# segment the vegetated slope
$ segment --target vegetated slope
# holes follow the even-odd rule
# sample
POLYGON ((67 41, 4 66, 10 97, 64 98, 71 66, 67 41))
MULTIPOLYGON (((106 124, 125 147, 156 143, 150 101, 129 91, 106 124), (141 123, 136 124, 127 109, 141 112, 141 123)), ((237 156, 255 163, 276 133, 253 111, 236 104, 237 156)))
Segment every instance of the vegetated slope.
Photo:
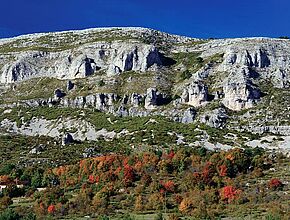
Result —
MULTIPOLYGON (((200 218, 239 215, 238 211, 231 212, 233 202, 243 209, 252 207, 256 200, 252 215, 242 210, 242 216, 270 217, 273 213, 281 217, 287 216, 284 204, 288 197, 282 191, 269 193, 273 197, 281 196, 281 208, 271 211, 260 187, 266 187, 271 178, 270 165, 282 173, 277 183, 281 189, 288 193, 289 176, 285 174, 290 159, 278 153, 289 154, 290 142, 290 93, 289 89, 290 41, 285 39, 253 38, 203 40, 173 35, 145 28, 104 28, 52 33, 35 34, 0 40, 0 126, 1 130, 0 145, 2 154, 0 163, 1 173, 14 186, 16 177, 27 183, 26 194, 33 193, 36 187, 49 187, 46 193, 34 193, 36 205, 33 210, 40 216, 48 214, 59 216, 80 213, 96 216, 101 213, 115 215, 112 209, 128 212, 133 203, 138 203, 136 212, 151 211, 163 201, 162 212, 168 210, 186 216, 190 215, 200 218), (115 171, 115 161, 130 159, 130 170, 136 173, 136 179, 129 185, 124 185, 125 165, 120 163, 121 171, 112 178, 100 178, 101 184, 95 184, 95 179, 102 170, 92 169, 76 181, 78 170, 72 165, 82 159, 92 157, 96 159, 107 158, 113 163, 105 167, 110 172, 115 171), (133 169, 131 162, 138 164, 149 150, 156 164, 152 167, 133 169), (157 185, 149 192, 141 181, 142 177, 150 174, 157 185), (56 174, 51 168, 62 166, 74 168, 69 175, 56 174), (73 198, 68 202, 66 197, 72 194, 85 203, 86 208, 77 208, 73 198), (189 181, 190 190, 182 187, 186 175, 193 176, 196 182, 189 181), (232 152, 243 155, 239 163, 226 156, 232 152), (247 149, 258 146, 274 152, 257 152, 247 149), (208 166, 211 172, 208 182, 204 182, 204 169, 208 166), (230 170, 231 174, 220 175, 220 168, 223 164, 230 170), (174 183, 174 190, 167 195, 165 183, 174 183), (228 150, 236 147, 240 149, 217 152, 218 161, 214 161, 214 151, 218 149, 228 150), (74 187, 67 189, 65 179, 72 177, 74 187), (57 184, 45 180, 47 172, 53 175, 57 184), (202 202, 188 199, 194 194, 198 194, 202 202), (231 198, 223 198, 222 189, 229 191, 231 198), (256 189, 258 195, 252 201, 251 192, 256 189), (175 155, 182 152, 182 158, 167 158, 175 155), (190 166, 194 161, 196 154, 200 156, 195 165, 190 166), (259 167, 262 162, 269 162, 269 166, 259 167), (250 175, 259 176, 256 183, 250 175), (237 163, 247 164, 239 169, 237 163), (99 199, 97 204, 93 203, 95 197, 99 199), (57 200, 46 201, 53 196, 57 200), (145 203, 154 203, 151 208, 145 203), (89 176, 94 176, 93 184, 89 176), (112 180, 116 184, 112 189, 112 180), (119 201, 121 206, 115 206, 119 201)), ((13 194, 1 197, 6 208, 13 194)))
MULTIPOLYGON (((236 219, 240 218, 251 219, 287 219, 289 212, 289 184, 289 160, 281 154, 269 155, 260 148, 252 149, 234 149, 216 152, 208 151, 204 148, 187 148, 173 149, 166 151, 152 148, 148 151, 134 152, 129 155, 112 153, 81 160, 77 163, 53 168, 30 167, 20 168, 13 166, 3 167, 0 171, 2 175, 0 179, 2 184, 10 182, 9 186, 2 191, 4 195, 0 200, 2 209, 7 208, 13 198, 13 206, 20 215, 41 218, 47 217, 60 218, 79 218, 83 216, 99 219, 107 218, 122 219, 156 218, 160 215, 168 219, 178 219, 183 216, 194 219, 206 219, 227 218, 236 219), (17 178, 18 184, 25 184, 25 188, 17 188, 12 177, 17 178), (16 198, 23 195, 27 197, 16 198)), ((1 216, 16 213, 10 209, 6 209, 1 216)))

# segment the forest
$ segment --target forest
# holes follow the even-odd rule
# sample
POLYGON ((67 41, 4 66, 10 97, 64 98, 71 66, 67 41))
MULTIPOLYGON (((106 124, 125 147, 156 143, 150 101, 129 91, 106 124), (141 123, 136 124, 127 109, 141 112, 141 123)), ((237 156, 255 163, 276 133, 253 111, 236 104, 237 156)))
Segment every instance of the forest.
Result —
POLYGON ((226 151, 209 151, 202 147, 190 148, 179 147, 166 150, 154 149, 147 151, 136 151, 129 153, 109 153, 81 160, 77 163, 55 167, 40 168, 40 166, 18 167, 12 164, 3 167, 0 171, 0 183, 1 187, 0 202, 1 214, 0 219, 81 219, 85 216, 95 219, 223 219, 229 217, 238 217, 242 219, 288 219, 290 210, 289 203, 289 188, 287 184, 289 180, 289 159, 284 154, 267 152, 260 148, 236 148, 226 151))

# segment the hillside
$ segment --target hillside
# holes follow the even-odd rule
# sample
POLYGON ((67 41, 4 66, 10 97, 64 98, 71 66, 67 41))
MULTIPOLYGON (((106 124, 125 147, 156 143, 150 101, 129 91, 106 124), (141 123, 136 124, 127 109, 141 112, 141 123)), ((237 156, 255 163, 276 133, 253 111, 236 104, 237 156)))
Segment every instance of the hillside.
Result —
MULTIPOLYGON (((154 154, 155 181, 173 181, 176 188, 168 193, 172 206, 168 206, 171 212, 179 210, 179 215, 214 218, 231 216, 230 208, 223 212, 219 203, 225 200, 218 196, 220 190, 228 185, 235 185, 235 189, 243 190, 245 199, 255 187, 246 188, 245 185, 257 178, 253 185, 265 187, 272 178, 270 168, 279 169, 282 187, 273 187, 271 193, 274 197, 284 193, 289 193, 289 185, 290 118, 290 40, 265 38, 211 39, 200 39, 174 35, 146 28, 97 28, 88 30, 32 34, 0 40, 0 147, 2 153, 0 163, 0 175, 12 178, 21 178, 31 183, 31 179, 36 173, 41 173, 41 179, 54 168, 62 166, 69 167, 85 158, 96 158, 116 154, 117 162, 129 155, 136 164, 147 153, 154 154), (203 194, 207 190, 217 196, 210 204, 211 208, 204 213, 200 206, 197 214, 191 211, 180 211, 180 203, 188 197, 187 190, 203 194), (201 174, 208 161, 213 166, 210 180, 205 180, 200 176, 194 180, 185 180, 183 175, 193 172, 201 174), (179 171, 180 158, 170 159, 166 156, 170 151, 175 154, 182 152, 182 159, 187 164, 179 171), (228 151, 238 154, 243 165, 238 165, 233 161, 225 159, 228 151), (181 185, 185 181, 199 181, 203 182, 202 188, 196 183, 193 188, 181 185), (232 172, 220 176, 220 168, 223 164, 232 172), (30 174, 25 177, 15 173, 17 169, 30 174), (162 168, 165 162, 171 165, 172 172, 162 168), (172 202, 175 194, 181 195, 182 199, 172 202), (218 161, 213 160, 215 153, 219 157, 218 161), (199 157, 198 164, 194 164, 195 157, 199 157), (270 165, 265 167, 261 165, 262 161, 270 165)), ((116 192, 124 187, 135 190, 143 186, 142 174, 151 175, 145 168, 133 168, 138 177, 127 186, 123 186, 122 177, 117 175, 113 181, 118 185, 112 195, 105 194, 113 204, 118 202, 116 192)), ((100 174, 95 170, 83 176, 83 180, 77 180, 78 170, 68 170, 77 187, 72 187, 73 196, 78 195, 81 185, 86 183, 90 175, 100 174)), ((150 191, 144 188, 143 193, 128 194, 126 199, 129 207, 138 195, 148 201, 150 193, 157 193, 165 187, 159 184, 157 188, 150 191)), ((258 211, 262 217, 268 216, 268 208, 260 208, 266 206, 267 200, 260 201, 258 211)), ((65 177, 54 173, 58 178, 61 191, 66 189, 65 177)), ((254 201, 238 201, 237 205, 248 206, 254 201)), ((33 186, 52 187, 47 181, 33 186)), ((108 187, 109 182, 106 176, 102 181, 103 187, 108 187)), ((281 196, 282 213, 287 196, 281 196)), ((46 210, 51 202, 46 201, 44 205, 46 210)), ((117 166, 112 162, 112 171, 117 166)), ((118 164, 123 170, 127 166, 118 164)), ((244 211, 241 216, 249 217, 244 211)), ((188 207, 195 206, 188 201, 188 207)), ((50 214, 44 211, 40 216, 50 214)), ((234 205, 226 199, 227 204, 234 205)), ((92 191, 98 192, 101 187, 92 191)), ((123 210, 126 205, 117 209, 123 210)), ((62 204, 68 205, 67 201, 62 204)))

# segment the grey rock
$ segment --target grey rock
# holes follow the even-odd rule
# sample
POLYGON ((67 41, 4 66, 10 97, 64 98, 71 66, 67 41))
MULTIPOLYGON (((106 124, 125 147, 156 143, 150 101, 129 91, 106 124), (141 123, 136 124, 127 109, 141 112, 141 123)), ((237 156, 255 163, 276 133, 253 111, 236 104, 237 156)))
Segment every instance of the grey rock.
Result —
POLYGON ((145 71, 153 65, 155 64, 160 65, 162 65, 161 59, 158 51, 156 47, 152 46, 153 45, 138 44, 138 46, 133 44, 133 45, 122 43, 124 44, 116 45, 115 44, 116 48, 112 54, 111 52, 111 58, 112 62, 110 66, 109 65, 108 74, 111 75, 117 75, 125 71, 139 71, 143 72, 145 71))
POLYGON ((73 106, 79 108, 83 108, 85 105, 86 101, 86 97, 80 96, 78 97, 76 97, 73 101, 73 106))
POLYGON ((239 128, 235 128, 238 130, 242 131, 246 131, 258 134, 262 134, 269 133, 278 135, 282 135, 289 136, 290 134, 290 126, 287 125, 283 126, 276 126, 272 125, 274 126, 251 126, 239 128))
POLYGON ((225 126, 226 122, 229 117, 226 112, 224 108, 220 108, 204 113, 200 118, 200 122, 205 124, 211 127, 218 128, 222 128, 225 126))
POLYGON ((88 76, 93 74, 96 70, 96 66, 95 61, 91 58, 89 58, 85 55, 80 55, 73 60, 70 67, 70 73, 73 77, 74 78, 84 78, 88 76))
POLYGON ((95 156, 95 152, 94 154, 95 150, 95 148, 89 147, 91 148, 86 148, 83 153, 83 158, 87 158, 95 156))
POLYGON ((33 154, 39 154, 44 150, 45 146, 41 144, 36 147, 32 148, 30 152, 28 153, 33 154))
POLYGON ((0 60, 0 66, 4 65, 2 71, 0 82, 6 84, 17 82, 37 77, 52 77, 60 79, 71 79, 84 78, 89 76, 101 69, 107 72, 108 76, 117 75, 127 71, 133 71, 144 72, 154 65, 160 66, 162 63, 160 55, 156 47, 152 45, 149 45, 134 41, 129 41, 127 42, 117 42, 109 43, 103 42, 76 47, 74 51, 68 50, 57 52, 37 52, 33 51, 23 52, 16 52, 15 55, 16 59, 8 59, 0 60))
POLYGON ((141 105, 143 98, 140 94, 134 93, 132 93, 130 100, 132 105, 134 106, 132 107, 137 107, 141 105))
POLYGON ((85 97, 85 105, 83 106, 88 107, 93 107, 93 109, 96 105, 96 100, 97 102, 96 97, 96 95, 89 95, 85 97))
POLYGON ((120 117, 125 117, 129 116, 129 113, 125 106, 120 106, 117 111, 116 114, 120 117))
POLYGON ((157 93, 157 89, 155 88, 148 88, 146 94, 145 102, 145 106, 143 106, 147 109, 152 109, 156 108, 157 104, 157 100, 158 98, 157 93))
POLYGON ((208 98, 208 88, 200 81, 194 81, 185 87, 181 96, 181 102, 195 107, 199 107, 204 105, 207 104, 208 98))
MULTIPOLYGON (((145 101, 144 105, 145 109, 151 110, 156 109, 157 106, 159 106, 167 104, 171 101, 171 97, 164 93, 159 92, 156 88, 148 88, 145 97, 145 101)), ((135 94, 134 97, 136 97, 135 94)), ((140 102, 140 99, 139 100, 140 102)))
POLYGON ((251 80, 250 80, 245 77, 240 78, 235 73, 231 75, 224 81, 223 88, 224 97, 222 103, 227 107, 232 110, 238 111, 243 109, 247 109, 253 107, 256 102, 260 100, 261 94, 259 88, 258 88, 252 84, 251 80))
POLYGON ((193 108, 189 108, 185 111, 184 112, 181 119, 181 123, 186 123, 184 124, 192 123, 194 122, 196 115, 197 114, 195 109, 193 108))

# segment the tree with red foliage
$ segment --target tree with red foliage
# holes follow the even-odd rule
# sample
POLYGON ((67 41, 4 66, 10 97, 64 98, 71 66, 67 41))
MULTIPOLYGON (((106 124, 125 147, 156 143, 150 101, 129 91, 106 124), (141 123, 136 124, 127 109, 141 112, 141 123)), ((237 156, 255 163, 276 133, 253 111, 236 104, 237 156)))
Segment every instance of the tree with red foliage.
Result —
POLYGON ((51 204, 52 205, 48 206, 47 210, 49 214, 53 214, 56 210, 55 206, 51 204))
POLYGON ((167 156, 168 159, 172 160, 175 155, 175 154, 173 150, 171 150, 167 156))
POLYGON ((161 190, 168 192, 172 192, 170 193, 174 192, 175 188, 175 183, 172 181, 170 180, 165 182, 161 181, 160 183, 162 187, 160 191, 161 193, 161 190))
POLYGON ((283 186, 282 182, 277 178, 273 178, 268 182, 268 186, 270 189, 277 190, 281 189, 283 186))
POLYGON ((215 175, 216 171, 216 170, 211 162, 207 162, 202 171, 202 178, 204 183, 210 185, 212 181, 212 177, 215 175))
POLYGON ((64 175, 67 171, 67 167, 63 166, 61 166, 55 169, 55 174, 58 176, 64 175))
POLYGON ((88 182, 90 183, 94 183, 95 182, 95 178, 94 175, 89 175, 88 182))
POLYGON ((125 165, 124 168, 124 182, 126 186, 128 186, 134 181, 135 177, 134 171, 132 167, 129 165, 125 165))
POLYGON ((236 187, 230 186, 226 186, 222 188, 221 187, 220 193, 221 199, 226 202, 229 203, 230 203, 238 198, 239 198, 239 196, 241 192, 241 190, 234 188, 236 187))

